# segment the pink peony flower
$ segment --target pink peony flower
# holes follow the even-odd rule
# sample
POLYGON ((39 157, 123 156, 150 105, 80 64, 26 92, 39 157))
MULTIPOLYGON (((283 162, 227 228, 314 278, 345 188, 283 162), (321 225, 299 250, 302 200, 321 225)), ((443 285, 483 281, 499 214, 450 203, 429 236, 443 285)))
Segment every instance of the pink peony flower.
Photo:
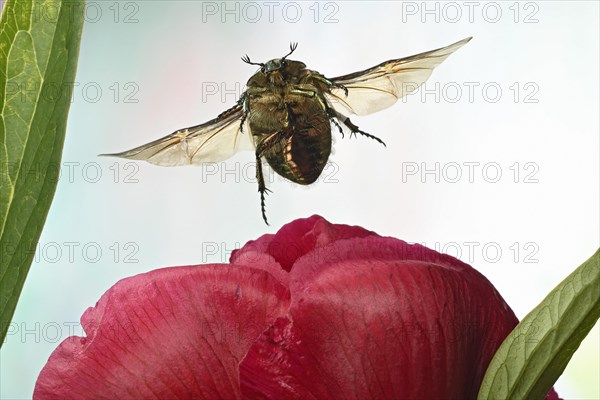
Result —
MULTIPOLYGON (((484 373, 498 346, 519 321, 488 280, 467 264, 419 245, 410 245, 395 238, 383 237, 359 227, 331 224, 319 216, 293 221, 274 235, 265 235, 232 253, 230 263, 166 268, 121 280, 104 294, 98 303, 83 314, 81 321, 87 337, 69 337, 52 353, 35 386, 35 399, 184 399, 188 398, 225 399, 237 398, 260 399, 475 399, 484 373)), ((546 399, 558 398, 552 389, 546 399)))

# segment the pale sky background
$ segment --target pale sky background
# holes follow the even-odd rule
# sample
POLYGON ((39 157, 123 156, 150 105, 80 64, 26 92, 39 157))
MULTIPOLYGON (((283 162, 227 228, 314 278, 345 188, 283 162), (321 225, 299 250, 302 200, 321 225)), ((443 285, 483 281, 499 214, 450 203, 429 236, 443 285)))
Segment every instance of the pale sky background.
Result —
MULTIPOLYGON (((230 13, 224 12, 221 2, 177 1, 89 2, 87 8, 77 79, 67 131, 60 182, 11 329, 0 354, 0 398, 5 399, 30 399, 37 375, 56 346, 71 333, 82 334, 78 322, 82 313, 119 279, 160 267, 226 261, 231 250, 294 219, 318 213, 332 222, 355 225, 452 254, 477 268, 492 282, 521 319, 543 299, 548 292, 595 251, 599 242, 599 2, 479 2, 427 3, 427 11, 422 2, 274 2, 269 16, 269 2, 227 3, 230 13), (469 36, 475 38, 436 69, 422 90, 382 112, 352 119, 362 129, 387 141, 387 149, 367 138, 343 139, 335 134, 334 153, 321 179, 310 187, 297 186, 271 174, 266 183, 273 192, 266 201, 271 227, 262 224, 251 152, 241 153, 224 163, 204 168, 167 168, 115 159, 98 158, 96 154, 129 149, 181 128, 209 120, 233 104, 256 67, 244 64, 239 57, 247 53, 253 61, 262 62, 285 55, 292 40, 300 44, 292 57, 330 77, 365 69, 381 62, 444 46, 469 36)), ((570 399, 600 399, 600 332, 596 324, 555 386, 560 396, 570 399)))

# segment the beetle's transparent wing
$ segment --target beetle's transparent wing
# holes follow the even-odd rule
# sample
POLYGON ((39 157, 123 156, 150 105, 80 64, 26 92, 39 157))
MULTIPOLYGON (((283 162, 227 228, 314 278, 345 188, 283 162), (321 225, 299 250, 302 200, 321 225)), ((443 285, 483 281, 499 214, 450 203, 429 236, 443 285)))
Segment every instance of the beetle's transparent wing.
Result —
POLYGON ((137 160, 144 160, 160 166, 175 166, 216 162, 224 160, 243 150, 254 150, 254 144, 246 121, 242 130, 241 122, 243 118, 244 112, 241 106, 236 106, 214 119, 199 125, 178 130, 169 135, 162 138, 125 152, 110 154, 103 154, 103 156, 111 156, 137 160))
POLYGON ((391 106, 399 99, 415 90, 428 79, 435 67, 445 60, 448 56, 471 40, 471 36, 446 47, 399 59, 387 61, 369 69, 330 79, 337 85, 341 85, 348 90, 348 96, 342 87, 335 87, 325 96, 332 107, 342 114, 347 116, 351 114, 364 115, 376 112, 391 106))

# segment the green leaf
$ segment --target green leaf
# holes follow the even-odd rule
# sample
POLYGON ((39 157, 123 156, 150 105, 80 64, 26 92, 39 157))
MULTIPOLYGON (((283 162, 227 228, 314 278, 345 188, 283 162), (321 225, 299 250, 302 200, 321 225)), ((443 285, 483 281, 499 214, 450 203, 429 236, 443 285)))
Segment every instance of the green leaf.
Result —
POLYGON ((35 251, 56 187, 73 84, 75 76, 83 19, 83 2, 70 0, 65 2, 53 0, 15 0, 5 3, 0 22, 0 125, 0 343, 2 343, 12 317, 35 251))
POLYGON ((563 281, 533 310, 529 313, 504 341, 490 363, 479 391, 478 399, 543 399, 563 371, 574 353, 600 316, 600 248, 596 253, 563 281))

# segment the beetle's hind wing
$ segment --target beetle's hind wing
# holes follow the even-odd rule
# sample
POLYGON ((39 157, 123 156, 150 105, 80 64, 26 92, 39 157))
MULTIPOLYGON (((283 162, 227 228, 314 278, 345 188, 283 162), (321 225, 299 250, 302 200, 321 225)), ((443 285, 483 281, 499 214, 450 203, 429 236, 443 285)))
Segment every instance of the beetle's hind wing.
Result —
POLYGON ((329 93, 324 94, 329 104, 336 110, 344 115, 367 115, 389 107, 402 97, 414 91, 429 78, 433 69, 441 63, 451 54, 471 40, 470 37, 445 47, 404 58, 387 61, 369 69, 330 79, 334 84, 329 93))
POLYGON ((216 118, 202 124, 178 130, 162 138, 124 152, 111 154, 104 154, 100 156, 110 156, 136 160, 144 160, 160 166, 176 166, 224 161, 239 151, 248 150, 254 150, 254 144, 247 123, 244 118, 245 112, 240 104, 220 115, 216 118))

